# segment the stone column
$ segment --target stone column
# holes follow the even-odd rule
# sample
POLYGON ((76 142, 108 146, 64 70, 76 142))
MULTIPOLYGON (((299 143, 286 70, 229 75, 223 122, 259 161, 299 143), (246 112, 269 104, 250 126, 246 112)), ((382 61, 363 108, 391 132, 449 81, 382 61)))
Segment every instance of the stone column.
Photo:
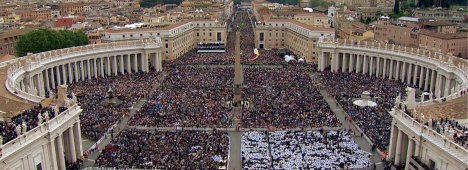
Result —
POLYGON ((419 66, 420 70, 419 68, 420 73, 419 71, 420 75, 419 73, 419 84, 418 86, 420 89, 424 89, 423 85, 424 77, 423 78, 424 74, 424 71, 423 73, 424 69, 422 66, 419 66))
POLYGON ((37 80, 38 86, 38 88, 37 86, 38 90, 39 96, 45 96, 44 81, 43 73, 42 72, 38 74, 37 76, 38 82, 37 80))
POLYGON ((134 71, 137 72, 138 72, 138 54, 136 53, 135 52, 133 60, 134 64, 133 62, 134 71))
POLYGON ((44 71, 45 75, 44 73, 45 77, 45 90, 50 91, 50 84, 49 80, 50 82, 49 75, 49 70, 47 67, 44 71))
POLYGON ((409 169, 409 164, 408 164, 410 161, 412 155, 413 157, 414 142, 411 138, 410 140, 409 138, 407 151, 405 164, 407 165, 405 169, 409 169))
POLYGON ((112 70, 115 76, 119 75, 118 74, 117 63, 117 56, 115 55, 113 56, 112 57, 112 65, 113 63, 112 67, 113 65, 113 70, 112 70))
POLYGON ((62 82, 62 77, 61 73, 62 73, 60 69, 61 65, 58 65, 56 68, 57 80, 58 84, 57 82, 57 86, 60 85, 64 84, 62 82))
POLYGON ((403 71, 401 73, 401 82, 405 82, 406 76, 406 71, 408 63, 404 62, 403 63, 403 71))
POLYGON ((60 170, 64 170, 66 169, 65 160, 63 144, 62 134, 58 136, 56 142, 57 140, 57 147, 58 157, 57 155, 58 162, 58 166, 60 170))
POLYGON ((88 59, 86 65, 87 75, 87 79, 92 79, 91 68, 92 64, 91 63, 91 59, 88 59))
POLYGON ((122 55, 118 55, 120 56, 119 59, 119 66, 120 70, 119 68, 121 74, 123 74, 121 75, 125 74, 124 69, 124 56, 122 55))
POLYGON ((395 78, 397 80, 401 79, 400 78, 400 61, 396 60, 395 59, 396 63, 395 78))
POLYGON ((104 57, 100 57, 99 60, 100 58, 100 69, 101 77, 105 77, 104 70, 104 57))
POLYGON ((376 77, 380 77, 381 72, 380 68, 381 70, 381 66, 380 57, 375 57, 376 66, 375 73, 376 77))
POLYGON ((50 67, 50 76, 51 74, 50 79, 51 77, 50 81, 51 79, 51 89, 55 89, 56 85, 55 76, 55 70, 53 66, 51 69, 50 67))
POLYGON ((358 54, 356 54, 356 73, 360 73, 361 71, 361 56, 358 54))
POLYGON ((370 58, 370 63, 369 67, 370 65, 370 70, 369 74, 370 76, 374 75, 374 57, 373 56, 369 56, 370 58))
POLYGON ((369 70, 368 69, 368 57, 365 55, 363 55, 363 74, 367 74, 369 70))
POLYGON ((411 80, 412 74, 412 64, 411 63, 407 63, 409 64, 408 68, 407 77, 406 83, 409 85, 411 80))
POLYGON ((73 79, 72 63, 68 63, 67 66, 68 64, 68 84, 71 84, 72 83, 74 78, 73 79))
POLYGON ((401 165, 401 153, 402 147, 401 149, 402 145, 403 141, 402 142, 403 138, 403 132, 400 130, 399 129, 397 140, 396 150, 395 161, 395 165, 401 165))
POLYGON ((56 140, 57 139, 53 138, 49 140, 50 155, 49 153, 50 157, 49 160, 51 165, 50 168, 54 170, 59 168, 58 167, 57 161, 58 161, 57 157, 56 148, 56 143, 55 145, 56 140))
POLYGON ((383 58, 384 62, 383 60, 383 76, 381 77, 386 78, 387 74, 387 59, 385 58, 383 58))
POLYGON ((387 161, 390 161, 394 159, 395 153, 394 149, 396 145, 396 135, 398 134, 398 130, 399 129, 395 128, 395 124, 394 126, 392 121, 391 128, 391 133, 390 140, 389 149, 387 157, 387 161))
POLYGON ((162 63, 162 58, 163 56, 159 53, 155 54, 157 55, 157 59, 156 62, 158 67, 158 71, 162 71, 163 70, 162 63))
POLYGON ((349 64, 348 72, 351 73, 354 69, 356 66, 354 64, 354 55, 353 54, 349 54, 350 61, 349 64))
POLYGON ((75 162, 77 161, 76 153, 75 142, 74 138, 73 127, 69 127, 71 128, 68 128, 68 134, 69 154, 71 155, 68 155, 70 161, 75 162))
POLYGON ((145 72, 149 72, 148 61, 148 57, 149 53, 145 53, 147 52, 143 53, 142 54, 142 70, 145 72))
POLYGON ((111 60, 111 56, 107 56, 105 60, 106 66, 106 74, 109 76, 111 76, 111 64, 112 64, 111 60))
POLYGON ((68 69, 67 65, 69 64, 64 64, 62 65, 63 71, 62 69, 63 75, 62 79, 63 83, 64 84, 69 84, 68 81, 69 76, 68 75, 68 69))
POLYGON ((437 76, 436 74, 439 74, 434 70, 432 70, 430 82, 430 86, 429 90, 431 91, 435 91, 435 84, 437 76))
POLYGON ((446 77, 445 81, 445 85, 444 94, 443 96, 446 97, 450 95, 451 91, 451 79, 450 79, 446 77))
POLYGON ((425 70, 426 73, 425 76, 424 91, 428 91, 429 89, 428 90, 429 86, 429 84, 430 76, 429 78, 430 69, 426 67, 425 70))
POLYGON ((74 70, 73 68, 74 73, 74 77, 73 80, 74 82, 78 82, 79 80, 79 73, 78 66, 77 62, 73 62, 74 70))
POLYGON ((126 70, 130 75, 132 73, 131 62, 131 54, 127 54, 126 57, 127 55, 126 69, 126 70))
POLYGON ((85 73, 84 60, 81 60, 80 63, 80 74, 81 72, 80 79, 82 81, 84 81, 86 76, 85 77, 85 73))
POLYGON ((345 72, 347 69, 346 65, 347 66, 346 60, 348 58, 346 57, 346 53, 343 53, 342 68, 342 72, 345 72))
POLYGON ((74 134, 75 135, 74 139, 75 141, 75 145, 76 157, 80 159, 82 158, 83 151, 81 139, 81 133, 80 122, 79 120, 74 124, 73 128, 74 134))
POLYGON ((412 84, 415 85, 416 85, 417 81, 418 66, 419 65, 414 64, 413 76, 412 80, 412 84))
POLYGON ((436 98, 440 98, 441 96, 441 89, 442 75, 438 74, 437 75, 435 85, 435 89, 434 89, 436 96, 436 98))
POLYGON ((393 67, 394 62, 391 58, 390 62, 390 66, 389 77, 390 80, 393 79, 394 72, 393 68, 394 70, 394 65, 393 67))
POLYGON ((420 146, 418 142, 416 141, 414 141, 415 145, 415 149, 414 156, 417 157, 419 156, 420 148, 420 146))

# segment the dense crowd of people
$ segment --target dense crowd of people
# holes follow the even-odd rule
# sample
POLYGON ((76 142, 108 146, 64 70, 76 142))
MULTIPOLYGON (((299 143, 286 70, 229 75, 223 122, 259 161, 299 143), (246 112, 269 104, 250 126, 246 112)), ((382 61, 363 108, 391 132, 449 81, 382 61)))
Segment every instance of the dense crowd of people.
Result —
POLYGON ((275 127, 279 128, 312 127, 335 127, 340 125, 338 120, 324 99, 320 94, 319 90, 311 83, 311 78, 308 73, 297 69, 281 68, 250 68, 244 70, 244 76, 243 99, 249 101, 251 107, 244 109, 242 119, 243 127, 275 127))
POLYGON ((82 106, 83 110, 80 116, 82 131, 83 135, 95 141, 99 140, 107 131, 112 126, 124 116, 129 115, 129 109, 137 99, 147 96, 149 91, 150 92, 156 91, 156 85, 159 81, 160 77, 160 73, 152 71, 148 73, 139 72, 135 73, 87 80, 71 84, 69 90, 77 96, 78 103, 82 106), (122 101, 122 103, 115 105, 107 105, 103 102, 105 99, 109 89, 112 89, 113 95, 122 101))
POLYGON ((201 68, 188 66, 186 67, 176 67, 166 69, 167 76, 162 83, 160 89, 153 95, 149 96, 148 101, 138 114, 134 116, 130 123, 132 125, 167 127, 180 126, 199 127, 226 127, 230 125, 230 120, 228 115, 231 110, 225 103, 233 99, 232 85, 233 87, 234 70, 231 68, 201 68))
POLYGON ((405 84, 395 80, 391 80, 355 73, 333 73, 327 70, 320 73, 324 86, 327 90, 337 101, 343 108, 346 113, 352 118, 361 129, 372 141, 380 150, 385 150, 389 143, 391 128, 390 130, 392 118, 388 112, 393 106, 395 97, 399 95, 405 95, 405 84), (353 104, 354 100, 361 97, 362 92, 368 91, 373 101, 377 103, 377 107, 361 107, 353 104))
MULTIPOLYGON (((2 137, 3 143, 0 143, 0 145, 7 143, 12 140, 15 139, 18 135, 31 130, 35 128, 39 125, 39 121, 44 122, 54 118, 56 115, 55 110, 51 107, 44 107, 41 105, 37 105, 30 109, 24 111, 19 114, 11 119, 12 120, 7 122, 5 121, 0 121, 0 136, 2 137)), ((64 111, 68 108, 62 107, 58 107, 58 114, 64 111)))
POLYGON ((345 131, 312 131, 298 132, 288 131, 266 132, 257 132, 253 131, 244 133, 242 137, 241 144, 242 160, 244 169, 318 169, 322 168, 331 169, 338 169, 346 167, 351 168, 365 168, 370 166, 370 154, 360 150, 359 146, 353 141, 349 133, 345 131))
POLYGON ((115 167, 121 169, 136 168, 143 169, 217 169, 222 166, 226 166, 228 150, 228 138, 225 132, 215 131, 210 132, 198 131, 178 131, 174 132, 156 131, 147 131, 127 129, 121 132, 119 136, 111 141, 106 147, 96 161, 96 165, 103 167, 115 167))
POLYGON ((455 142, 462 146, 466 148, 468 148, 468 129, 467 127, 462 125, 457 121, 453 119, 443 118, 439 120, 431 120, 430 124, 432 128, 436 131, 441 134, 450 136, 455 142))

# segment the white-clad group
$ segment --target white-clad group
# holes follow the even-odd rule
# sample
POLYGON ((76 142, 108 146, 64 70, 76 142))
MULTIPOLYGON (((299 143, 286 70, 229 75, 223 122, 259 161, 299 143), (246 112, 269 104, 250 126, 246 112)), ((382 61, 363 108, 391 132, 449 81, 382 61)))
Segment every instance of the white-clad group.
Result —
POLYGON ((297 132, 291 131, 279 131, 275 132, 245 132, 242 138, 242 160, 244 169, 333 169, 337 169, 345 167, 354 168, 364 168, 370 166, 370 154, 361 150, 357 144, 353 140, 349 133, 345 131, 323 131, 325 132, 315 131, 297 132))

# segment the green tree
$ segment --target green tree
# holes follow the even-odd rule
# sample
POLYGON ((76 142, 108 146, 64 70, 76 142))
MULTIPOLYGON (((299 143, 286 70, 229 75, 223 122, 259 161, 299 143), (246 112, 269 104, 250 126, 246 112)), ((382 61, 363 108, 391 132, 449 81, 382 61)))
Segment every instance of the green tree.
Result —
POLYGON ((372 19, 369 17, 367 17, 365 23, 368 24, 372 22, 372 19))
POLYGON ((21 57, 27 55, 27 53, 36 53, 58 49, 76 46, 86 45, 89 41, 87 35, 80 31, 74 31, 76 32, 66 30, 56 31, 49 29, 39 29, 30 32, 20 37, 15 47, 16 51, 17 51, 17 55, 21 57))
POLYGON ((395 14, 399 14, 400 12, 400 6, 399 8, 400 3, 399 0, 395 0, 393 12, 395 14))

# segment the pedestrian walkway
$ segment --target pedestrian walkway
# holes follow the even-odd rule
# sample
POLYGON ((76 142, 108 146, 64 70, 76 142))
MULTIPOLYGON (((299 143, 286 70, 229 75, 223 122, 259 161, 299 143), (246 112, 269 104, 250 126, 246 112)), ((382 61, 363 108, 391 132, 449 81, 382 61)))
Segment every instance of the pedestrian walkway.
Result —
POLYGON ((361 149, 371 154, 371 162, 376 164, 377 169, 384 169, 384 163, 383 165, 381 159, 380 155, 376 149, 376 151, 372 151, 372 143, 367 137, 354 122, 351 121, 351 122, 346 119, 347 114, 345 113, 341 107, 334 98, 330 96, 328 92, 325 90, 320 90, 321 95, 322 95, 333 111, 342 124, 342 128, 345 130, 352 130, 354 133, 353 137, 354 141, 358 144, 361 149))
MULTIPOLYGON (((127 116, 122 117, 117 123, 116 127, 109 133, 106 133, 104 139, 97 145, 97 149, 93 152, 90 152, 87 159, 83 161, 83 168, 88 167, 93 167, 95 163, 95 161, 98 157, 107 144, 111 142, 113 136, 115 136, 120 133, 123 129, 126 129, 128 125, 128 121, 129 121, 131 117, 133 117, 136 112, 137 111, 146 103, 146 99, 140 99, 134 104, 130 110, 130 114, 127 116)), ((90 148, 86 148, 87 151, 90 148)))

